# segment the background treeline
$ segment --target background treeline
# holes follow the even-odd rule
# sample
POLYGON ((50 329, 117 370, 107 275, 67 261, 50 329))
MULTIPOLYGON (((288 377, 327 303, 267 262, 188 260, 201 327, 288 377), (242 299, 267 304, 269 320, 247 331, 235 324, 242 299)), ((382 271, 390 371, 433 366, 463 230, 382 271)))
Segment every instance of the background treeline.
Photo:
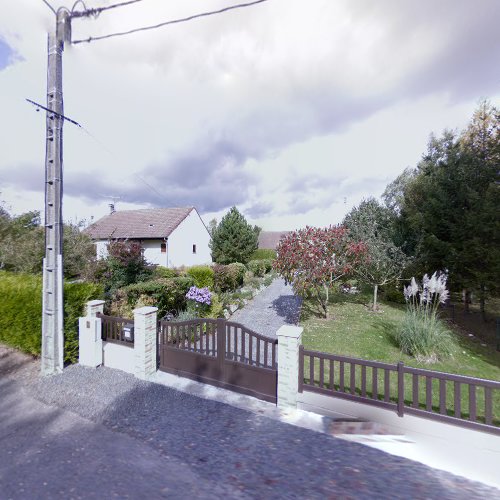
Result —
POLYGON ((416 168, 408 168, 387 187, 380 202, 372 198, 364 201, 346 216, 343 223, 349 228, 353 236, 367 242, 376 258, 370 260, 373 270, 360 270, 372 277, 371 284, 384 284, 384 276, 406 279, 439 270, 447 273, 452 291, 463 292, 464 305, 467 309, 473 292, 478 299, 483 316, 487 299, 498 295, 500 278, 500 221, 499 216, 500 196, 500 114, 498 109, 487 101, 482 101, 464 130, 445 130, 441 136, 431 135, 426 150, 416 168))

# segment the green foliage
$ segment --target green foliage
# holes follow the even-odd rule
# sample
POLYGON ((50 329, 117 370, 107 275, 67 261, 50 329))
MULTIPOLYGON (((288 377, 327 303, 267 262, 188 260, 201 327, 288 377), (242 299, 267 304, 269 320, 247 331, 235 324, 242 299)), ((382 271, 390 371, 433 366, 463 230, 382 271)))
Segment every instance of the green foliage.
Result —
POLYGON ((270 286, 273 281, 274 281, 275 277, 274 275, 270 274, 269 274, 264 278, 264 282, 263 282, 266 287, 270 286))
POLYGON ((263 277, 266 273, 266 261, 262 260, 253 260, 248 262, 247 267, 248 269, 254 276, 259 277, 263 277))
POLYGON ((217 293, 212 293, 211 301, 211 305, 208 313, 206 317, 215 319, 224 317, 224 304, 222 299, 217 293))
POLYGON ((235 262, 241 262, 245 264, 258 246, 258 236, 261 229, 256 226, 252 227, 246 220, 244 216, 238 211, 236 207, 232 207, 217 226, 212 229, 211 234, 212 238, 210 244, 213 261, 220 264, 227 264, 235 262))
POLYGON ((431 363, 441 360, 451 355, 453 351, 453 341, 450 333, 441 320, 434 315, 424 315, 420 314, 416 311, 407 311, 402 322, 400 327, 396 332, 395 340, 404 353, 414 357, 420 361, 431 363))
POLYGON ((85 272, 87 266, 92 265, 92 262, 96 260, 96 249, 90 237, 81 231, 81 225, 70 224, 64 224, 63 231, 63 243, 64 265, 64 274, 66 278, 73 278, 82 276, 85 272))
MULTIPOLYGON (((42 262, 45 250, 44 245, 45 239, 44 228, 40 226, 40 213, 36 211, 27 212, 18 216, 10 216, 3 207, 0 213, 0 267, 10 271, 37 274, 42 272, 42 262)), ((80 231, 80 224, 63 224, 64 274, 66 278, 80 277, 88 272, 87 267, 93 265, 95 258, 95 247, 89 237, 80 231)))
POLYGON ((135 283, 147 281, 154 273, 153 269, 148 266, 144 258, 140 243, 135 241, 111 241, 108 245, 108 257, 104 260, 105 270, 102 279, 106 290, 110 295, 116 290, 135 283))
POLYGON ((428 150, 419 164, 416 176, 405 186, 400 219, 407 233, 414 233, 413 251, 417 266, 414 270, 421 272, 428 268, 447 269, 454 289, 464 288, 481 290, 482 296, 498 292, 498 277, 500 273, 500 220, 497 215, 500 202, 500 180, 498 166, 500 162, 500 111, 484 101, 475 113, 468 127, 460 134, 448 130, 439 138, 432 136, 429 142, 428 150))
POLYGON ((246 267, 244 264, 237 262, 228 265, 229 273, 232 279, 232 284, 233 288, 237 288, 242 286, 244 278, 246 271, 246 267))
POLYGON ((197 318, 198 316, 192 311, 186 310, 182 310, 178 312, 178 314, 170 321, 173 322, 180 322, 192 320, 197 318))
MULTIPOLYGON (((0 341, 34 355, 40 355, 41 349, 42 282, 41 277, 32 275, 17 273, 0 272, 0 292, 2 300, 0 304, 0 341)), ((64 292, 64 312, 65 362, 75 363, 78 358, 78 318, 84 315, 86 301, 103 298, 103 292, 102 287, 88 283, 65 283, 64 292)))
POLYGON ((250 258, 250 260, 254 260, 269 259, 274 260, 276 257, 276 250, 270 249, 261 249, 259 248, 253 252, 250 258))
POLYGON ((204 266, 203 265, 190 267, 186 273, 194 279, 194 285, 199 288, 207 287, 212 289, 214 285, 214 269, 210 266, 204 266))
POLYGON ((349 231, 350 237, 355 241, 362 241, 367 251, 367 258, 359 262, 353 270, 355 276, 364 283, 373 287, 373 310, 377 310, 377 297, 378 287, 392 283, 399 279, 408 260, 402 249, 396 246, 393 239, 395 217, 393 212, 373 198, 361 202, 359 206, 354 208, 345 216, 343 224, 349 231))
POLYGON ((404 295, 402 289, 402 285, 396 285, 395 283, 391 283, 391 284, 384 286, 382 290, 384 298, 387 302, 391 302, 399 304, 404 304, 405 300, 404 295))
POLYGON ((104 295, 103 287, 97 284, 81 282, 82 283, 65 283, 64 290, 64 318, 65 324, 64 328, 65 344, 65 354, 64 356, 65 362, 74 363, 78 362, 78 318, 85 315, 85 306, 88 301, 92 300, 103 299, 104 295))
POLYGON ((184 310, 187 306, 186 295, 190 287, 194 285, 193 277, 187 276, 173 278, 164 278, 131 284, 116 291, 113 297, 113 302, 125 302, 129 305, 131 309, 135 308, 139 300, 145 301, 149 304, 158 307, 158 316, 162 318, 167 312, 184 310))
POLYGON ((244 276, 244 271, 242 272, 241 264, 237 263, 227 265, 217 264, 213 266, 214 274, 214 288, 217 293, 226 292, 234 290, 239 286, 241 286, 243 280, 242 273, 244 276))
POLYGON ((154 277, 157 278, 174 278, 179 276, 180 275, 179 270, 178 270, 174 268, 169 268, 162 266, 157 266, 154 270, 154 277))

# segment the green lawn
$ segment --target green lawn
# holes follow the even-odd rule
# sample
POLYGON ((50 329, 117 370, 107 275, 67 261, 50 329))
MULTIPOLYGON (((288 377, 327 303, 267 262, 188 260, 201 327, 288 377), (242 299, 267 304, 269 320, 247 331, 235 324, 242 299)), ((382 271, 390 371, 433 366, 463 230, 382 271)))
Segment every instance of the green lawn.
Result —
MULTIPOLYGON (((445 360, 432 364, 419 363, 413 358, 402 353, 394 340, 394 335, 404 314, 405 306, 392 303, 380 303, 381 311, 372 313, 366 305, 370 300, 369 295, 359 295, 333 294, 329 308, 329 319, 320 318, 313 303, 305 301, 300 325, 304 327, 303 342, 304 348, 323 352, 395 364, 399 361, 414 367, 500 381, 500 353, 494 351, 494 347, 490 345, 484 348, 479 340, 470 338, 467 332, 451 326, 455 340, 453 356, 445 360)), ((493 412, 496 423, 500 425, 500 391, 493 391, 493 412)), ((454 412, 453 399, 454 385, 447 382, 446 388, 448 413, 454 412)), ((478 417, 481 421, 484 412, 484 391, 478 389, 477 396, 478 417)), ((468 396, 463 389, 461 395, 461 411, 464 416, 468 416, 468 396)), ((439 391, 438 380, 433 381, 433 407, 439 408, 439 391)), ((411 405, 411 382, 409 374, 405 380, 405 399, 411 405)), ((425 401, 425 384, 422 377, 419 388, 421 407, 425 401)), ((350 390, 349 367, 345 369, 345 391, 350 390)), ((360 393, 360 367, 356 367, 356 392, 360 393)), ((391 397, 395 396, 396 386, 394 373, 391 377, 391 397)), ((319 363, 316 362, 314 371, 316 383, 319 379, 319 363)), ((367 369, 367 387, 371 389, 371 369, 367 369)), ((339 382, 338 366, 335 366, 335 380, 339 382)), ((325 363, 325 380, 328 380, 329 370, 325 363)), ((309 374, 309 367, 306 359, 305 373, 309 374)), ((383 387, 382 373, 379 380, 379 387, 383 387)), ((368 391, 369 398, 372 392, 368 391)))

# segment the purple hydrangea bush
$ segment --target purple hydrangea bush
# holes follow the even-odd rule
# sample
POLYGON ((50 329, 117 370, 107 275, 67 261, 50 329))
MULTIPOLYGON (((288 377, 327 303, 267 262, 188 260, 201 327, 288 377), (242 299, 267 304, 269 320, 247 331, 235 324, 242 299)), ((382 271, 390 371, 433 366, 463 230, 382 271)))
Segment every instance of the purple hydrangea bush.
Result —
POLYGON ((193 312, 200 317, 208 313, 210 307, 212 302, 212 294, 208 287, 200 288, 192 285, 186 295, 186 299, 188 300, 188 310, 193 312))

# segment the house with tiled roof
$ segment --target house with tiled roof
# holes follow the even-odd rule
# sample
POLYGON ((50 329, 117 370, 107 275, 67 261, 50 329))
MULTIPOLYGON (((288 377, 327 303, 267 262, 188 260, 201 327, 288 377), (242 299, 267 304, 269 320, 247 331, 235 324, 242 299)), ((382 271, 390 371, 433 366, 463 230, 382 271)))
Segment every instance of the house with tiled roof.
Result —
POLYGON ((209 246, 210 236, 207 228, 198 213, 195 207, 185 207, 181 208, 168 208, 114 211, 92 224, 83 231, 95 241, 98 256, 104 258, 107 254, 107 244, 113 240, 132 240, 140 242, 146 259, 149 263, 169 267, 189 266, 210 263, 211 255, 209 246))
POLYGON ((281 238, 289 234, 289 231, 261 231, 259 235, 258 242, 258 249, 271 249, 275 250, 281 238))

